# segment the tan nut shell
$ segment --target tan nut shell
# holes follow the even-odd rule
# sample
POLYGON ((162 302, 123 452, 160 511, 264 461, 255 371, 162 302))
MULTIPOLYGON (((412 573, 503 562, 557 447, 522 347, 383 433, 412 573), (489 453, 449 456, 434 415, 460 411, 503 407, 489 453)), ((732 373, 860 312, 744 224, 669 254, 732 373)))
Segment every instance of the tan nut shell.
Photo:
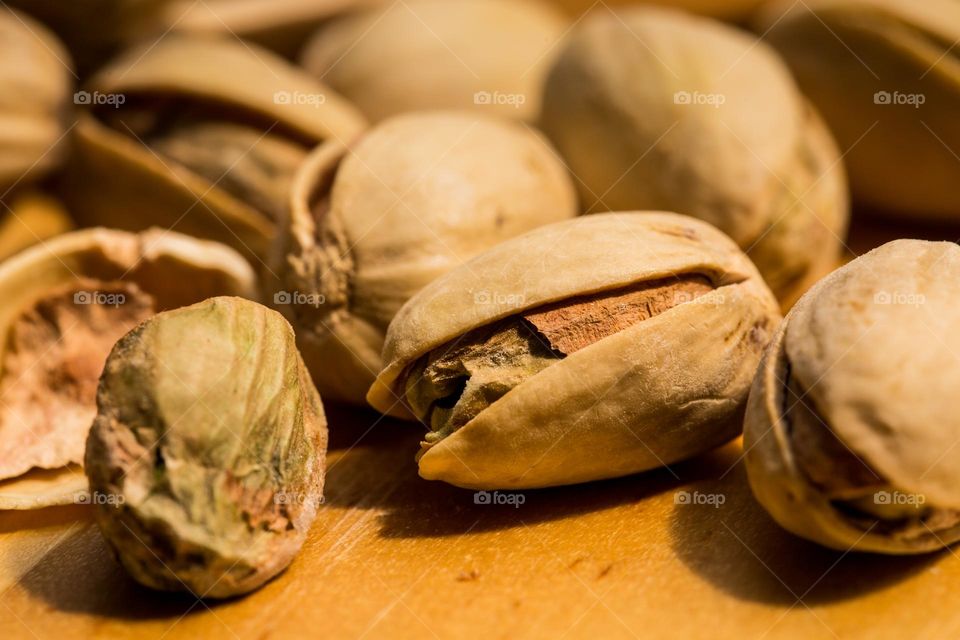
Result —
POLYGON ((897 553, 928 551, 960 538, 960 530, 954 530, 950 538, 930 536, 910 544, 856 528, 807 479, 795 462, 782 414, 787 370, 808 393, 803 402, 814 409, 837 438, 867 465, 904 493, 925 495, 928 505, 948 509, 960 509, 960 448, 955 446, 960 435, 960 407, 957 403, 960 374, 957 359, 960 352, 960 307, 957 303, 960 274, 960 248, 952 243, 899 239, 866 254, 827 277, 803 297, 787 317, 768 348, 752 388, 745 423, 746 464, 754 494, 779 523, 795 533, 834 548, 897 553))
POLYGON ((66 131, 66 120, 73 79, 70 56, 55 36, 42 25, 26 16, 2 7, 0 11, 0 194, 19 181, 35 179, 57 165, 62 158, 64 149, 62 141, 66 131))
POLYGON ((955 155, 960 147, 960 64, 954 47, 960 36, 960 4, 954 0, 810 0, 806 2, 775 2, 761 14, 757 28, 765 33, 765 38, 783 54, 805 92, 816 103, 844 150, 855 198, 880 210, 909 218, 922 217, 957 220, 960 216, 960 166, 955 155), (923 96, 923 105, 885 104, 876 97, 885 93, 892 101, 894 94, 923 96))
POLYGON ((397 310, 421 287, 489 247, 533 228, 573 217, 577 210, 574 186, 549 144, 532 129, 512 122, 469 112, 424 112, 399 115, 376 126, 350 150, 334 141, 317 149, 299 171, 293 190, 290 221, 274 263, 281 280, 273 284, 272 302, 277 292, 324 295, 323 305, 275 305, 296 327, 299 347, 323 398, 365 404, 365 394, 381 367, 380 354, 386 329, 397 310), (316 201, 328 196, 330 202, 318 230, 313 211, 316 201))
MULTIPOLYGON (((180 36, 170 36, 127 53, 93 78, 85 91, 124 95, 127 103, 138 95, 159 96, 203 104, 243 118, 300 142, 306 150, 328 139, 350 141, 366 127, 361 115, 339 96, 271 52, 235 40, 180 36), (292 98, 296 95, 324 96, 322 104, 292 98)), ((200 176, 150 150, 128 132, 107 127, 90 112, 84 112, 76 128, 75 153, 71 164, 70 189, 72 208, 82 223, 132 230, 158 226, 226 243, 249 257, 265 255, 275 231, 275 224, 259 211, 200 176)))
POLYGON ((821 121, 799 93, 787 69, 770 47, 731 27, 706 19, 664 9, 635 7, 616 14, 599 10, 575 28, 547 79, 540 123, 578 177, 582 199, 588 211, 650 209, 672 210, 703 219, 731 236, 755 261, 779 299, 788 304, 819 277, 836 266, 847 220, 847 195, 839 152, 821 121), (790 233, 777 233, 777 227, 790 227, 790 233))
MULTIPOLYGON (((766 0, 643 0, 643 2, 682 9, 718 18, 732 20, 738 20, 746 17, 766 0)), ((596 0, 554 0, 555 3, 561 5, 573 14, 578 15, 588 10, 603 11, 623 5, 638 4, 637 0, 605 0, 601 3, 596 0)))
MULTIPOLYGON (((50 291, 83 281, 125 281, 134 283, 155 300, 158 310, 172 309, 199 301, 215 295, 229 294, 255 298, 257 294, 256 278, 249 264, 237 253, 224 246, 171 232, 154 229, 138 234, 102 229, 89 229, 61 235, 29 249, 0 265, 0 372, 0 378, 10 327, 20 315, 50 291)), ((64 471, 61 475, 28 473, 18 478, 0 483, 0 509, 27 509, 77 502, 77 474, 64 471)), ((70 457, 75 464, 82 461, 84 433, 76 438, 78 449, 70 457)), ((55 467, 69 461, 51 459, 44 466, 55 467)))
POLYGON ((403 416, 397 382, 405 368, 421 356, 479 326, 557 300, 685 273, 703 273, 722 286, 690 303, 681 304, 578 351, 521 383, 453 434, 431 447, 420 459, 421 476, 474 488, 522 488, 574 483, 628 474, 664 465, 713 448, 735 436, 741 429, 740 417, 762 347, 779 318, 776 302, 750 261, 726 236, 703 222, 678 214, 632 212, 589 216, 547 226, 501 244, 427 286, 406 304, 390 326, 383 354, 385 366, 367 398, 379 411, 403 416), (476 304, 477 293, 488 292, 490 304, 476 304))
POLYGON ((356 103, 374 121, 402 112, 426 109, 478 109, 498 116, 531 120, 538 112, 543 78, 567 28, 565 17, 541 0, 411 0, 387 5, 384 9, 373 8, 340 19, 323 28, 306 47, 302 60, 308 70, 356 103), (484 91, 491 99, 484 101, 484 91))

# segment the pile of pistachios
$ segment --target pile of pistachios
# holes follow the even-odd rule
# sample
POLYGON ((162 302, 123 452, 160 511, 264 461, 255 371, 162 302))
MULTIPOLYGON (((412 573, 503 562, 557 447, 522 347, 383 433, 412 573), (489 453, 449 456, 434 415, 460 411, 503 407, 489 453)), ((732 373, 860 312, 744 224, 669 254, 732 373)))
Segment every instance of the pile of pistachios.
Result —
POLYGON ((91 504, 106 541, 132 577, 148 587, 219 599, 255 590, 291 564, 322 505, 328 428, 322 401, 419 423, 424 435, 416 457, 422 478, 482 490, 552 487, 635 474, 695 457, 740 437, 751 491, 783 528, 832 548, 900 554, 939 550, 960 537, 960 247, 946 242, 898 239, 858 257, 846 246, 850 218, 896 220, 907 234, 925 235, 917 218, 960 227, 960 4, 954 0, 667 0, 599 3, 565 0, 250 1, 80 0, 8 2, 0 14, 0 511, 91 504))

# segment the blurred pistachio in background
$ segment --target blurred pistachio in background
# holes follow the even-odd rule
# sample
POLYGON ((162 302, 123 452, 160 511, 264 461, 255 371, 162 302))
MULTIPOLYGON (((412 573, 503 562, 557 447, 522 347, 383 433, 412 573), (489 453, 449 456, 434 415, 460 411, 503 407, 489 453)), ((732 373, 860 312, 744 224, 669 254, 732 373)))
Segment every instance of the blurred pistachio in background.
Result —
POLYGON ((64 192, 72 212, 81 223, 137 231, 154 225, 226 243, 255 261, 265 255, 285 206, 289 181, 310 148, 329 139, 349 142, 367 126, 361 114, 338 95, 270 51, 230 38, 172 35, 129 51, 98 73, 77 95, 81 108, 64 192))
POLYGON ((758 17, 756 28, 785 57, 803 90, 820 109, 845 153, 855 200, 874 209, 904 216, 957 221, 960 217, 960 63, 956 48, 960 33, 960 2, 953 0, 808 0, 799 3, 788 0, 767 6, 758 17))
POLYGON ((722 19, 735 21, 747 18, 751 13, 766 0, 602 0, 552 0, 556 3, 575 15, 580 14, 591 9, 595 11, 644 3, 676 8, 722 19))
POLYGON ((406 111, 435 108, 470 108, 505 117, 529 120, 537 115, 543 78, 568 26, 566 17, 549 3, 538 0, 408 0, 350 14, 328 24, 306 45, 301 62, 310 72, 349 98, 373 121, 406 111))

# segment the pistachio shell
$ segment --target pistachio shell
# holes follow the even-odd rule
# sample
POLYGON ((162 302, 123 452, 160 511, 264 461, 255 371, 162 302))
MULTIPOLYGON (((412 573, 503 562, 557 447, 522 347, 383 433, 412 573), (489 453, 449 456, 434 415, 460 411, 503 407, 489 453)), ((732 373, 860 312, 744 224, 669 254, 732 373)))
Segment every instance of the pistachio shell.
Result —
POLYGON ((956 188, 960 175, 956 154, 960 146, 960 64, 954 47, 960 36, 960 4, 954 0, 812 0, 803 3, 775 2, 762 13, 757 26, 786 59, 804 91, 818 107, 844 150, 855 199, 879 210, 903 216, 956 220, 960 215, 960 194, 956 188))
POLYGON ((64 156, 64 147, 61 143, 66 131, 67 107, 73 81, 70 56, 62 45, 48 29, 26 16, 2 6, 0 10, 0 122, 0 195, 19 182, 33 180, 57 166, 64 156))
POLYGON ((320 30, 304 51, 302 62, 308 70, 355 102, 371 120, 380 120, 401 112, 428 109, 479 109, 498 116, 531 120, 539 110, 542 80, 568 25, 563 16, 541 0, 411 0, 357 12, 339 19, 320 30))
POLYGON ((265 255, 274 235, 276 211, 284 208, 275 194, 285 192, 292 168, 313 146, 329 139, 350 141, 366 126, 358 112, 333 92, 268 51, 235 41, 173 35, 129 52, 99 73, 86 87, 87 95, 113 99, 121 104, 95 104, 79 117, 67 193, 80 222, 136 230, 155 225, 226 243, 252 259, 265 255), (210 162, 219 150, 221 165, 210 162), (270 167, 265 177, 258 167, 270 167), (164 153, 178 148, 182 153, 164 153))
POLYGON ((327 430, 320 400, 295 346, 291 327, 279 314, 248 300, 220 297, 155 316, 121 339, 108 357, 97 395, 97 416, 89 435, 85 461, 99 526, 126 569, 141 583, 161 590, 186 590, 198 597, 227 597, 253 590, 285 569, 301 546, 322 497, 327 430))
POLYGON ((549 225, 500 244, 425 287, 402 308, 390 326, 383 352, 385 366, 367 398, 381 412, 403 415, 410 410, 401 404, 411 365, 430 352, 441 353, 474 329, 554 303, 598 292, 612 292, 640 283, 701 276, 712 284, 711 291, 695 298, 679 294, 664 310, 576 350, 519 383, 452 434, 429 447, 419 460, 421 476, 475 488, 522 488, 574 483, 628 474, 668 464, 717 446, 738 434, 747 392, 762 349, 779 318, 775 300, 749 260, 728 237, 706 223, 674 213, 633 212, 597 215, 549 225))
POLYGON ((824 279, 798 302, 769 346, 752 388, 745 426, 746 462, 752 488, 758 499, 783 526, 800 535, 832 547, 892 553, 911 553, 932 550, 960 539, 960 454, 954 446, 960 434, 960 409, 955 405, 960 338, 955 329, 960 320, 956 283, 960 278, 960 248, 953 244, 898 239, 859 258, 824 279), (890 508, 898 506, 897 496, 914 497, 913 504, 889 517, 890 508))
POLYGON ((300 348, 323 397, 361 404, 380 366, 380 352, 388 323, 407 299, 430 281, 491 246, 540 225, 574 217, 577 203, 571 181, 546 140, 526 126, 467 112, 426 112, 398 116, 378 125, 349 150, 338 142, 321 146, 302 167, 295 182, 289 224, 273 269, 281 279, 270 283, 274 305, 296 326, 300 348))
POLYGON ((547 79, 540 123, 578 177, 581 194, 588 211, 647 209, 670 209, 705 220, 731 236, 750 255, 785 306, 837 262, 847 219, 847 200, 840 154, 822 123, 798 91, 788 71, 773 50, 750 35, 713 21, 668 10, 636 7, 614 14, 605 10, 588 17, 575 28, 547 79))
POLYGON ((84 440, 94 415, 94 393, 103 362, 115 339, 157 310, 171 309, 223 293, 255 296, 257 287, 251 267, 237 254, 225 246, 155 229, 138 235, 102 229, 93 229, 64 234, 30 249, 0 265, 0 361, 0 479, 16 478, 34 469, 55 469, 82 462, 84 440))

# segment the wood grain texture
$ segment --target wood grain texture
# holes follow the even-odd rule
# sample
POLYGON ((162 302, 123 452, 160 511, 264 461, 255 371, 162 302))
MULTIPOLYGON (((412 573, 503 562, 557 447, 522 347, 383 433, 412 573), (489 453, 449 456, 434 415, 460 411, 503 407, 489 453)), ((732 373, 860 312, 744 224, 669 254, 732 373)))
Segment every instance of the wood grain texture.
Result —
POLYGON ((707 638, 844 638, 957 637, 960 619, 950 597, 960 589, 960 559, 950 551, 921 558, 891 558, 831 552, 786 534, 769 519, 749 494, 737 444, 671 469, 582 486, 523 492, 522 506, 474 504, 474 493, 418 479, 412 457, 420 434, 416 427, 383 420, 356 444, 361 429, 379 420, 369 413, 333 413, 330 420, 335 431, 326 502, 302 552, 287 572, 249 597, 221 603, 200 602, 196 598, 152 592, 133 583, 112 559, 86 506, 0 514, 0 638, 273 638, 306 636, 329 638, 642 638, 656 636, 707 638), (706 495, 722 496, 720 505, 675 503, 685 490, 694 502, 706 495))

